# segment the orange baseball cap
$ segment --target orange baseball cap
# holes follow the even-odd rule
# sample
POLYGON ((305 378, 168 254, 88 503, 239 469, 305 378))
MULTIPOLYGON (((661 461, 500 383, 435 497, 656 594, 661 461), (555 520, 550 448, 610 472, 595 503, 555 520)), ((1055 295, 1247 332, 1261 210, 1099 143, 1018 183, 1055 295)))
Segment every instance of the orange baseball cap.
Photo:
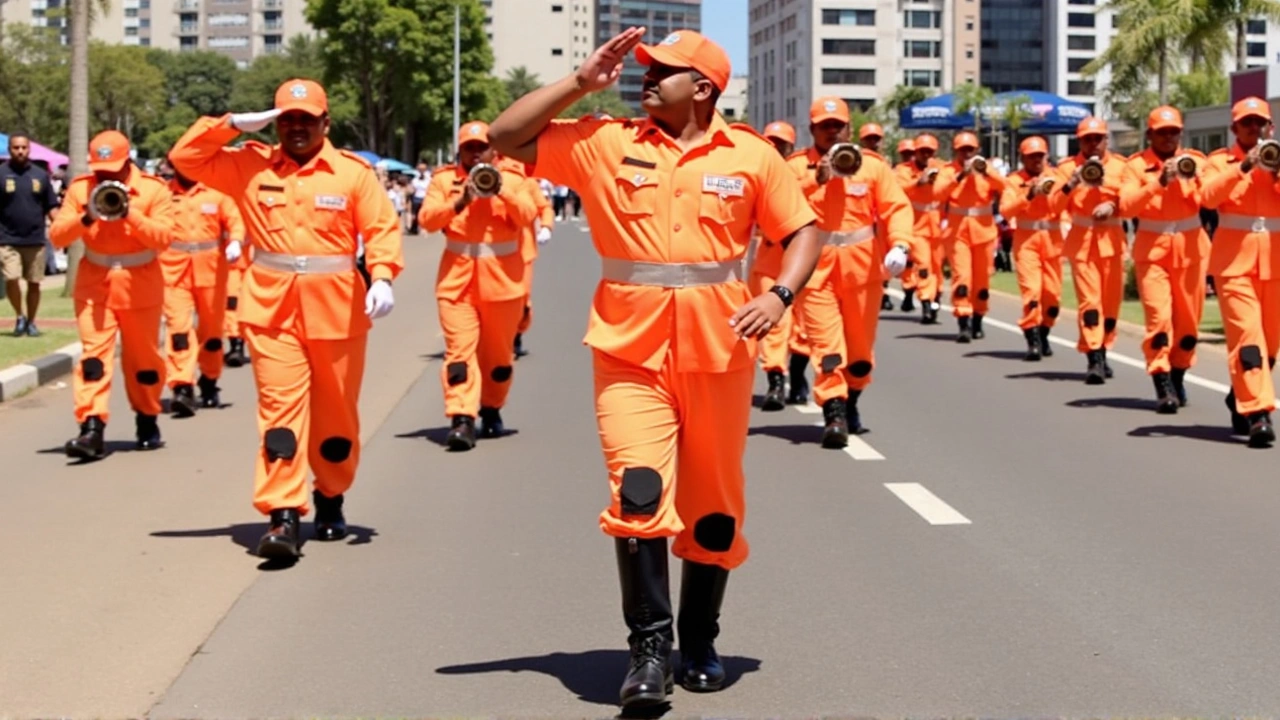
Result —
POLYGON ((961 132, 954 137, 953 144, 953 149, 970 148, 979 148, 978 138, 972 133, 968 132, 961 132))
POLYGON ((1100 134, 1104 135, 1108 134, 1108 127, 1104 120, 1091 116, 1084 119, 1078 124, 1076 134, 1078 138, 1093 135, 1100 134))
POLYGON ((937 137, 926 133, 917 136, 914 141, 914 146, 916 150, 921 150, 928 149, 936 152, 939 147, 937 137))
POLYGON ((1257 97, 1249 97, 1239 101, 1233 105, 1232 112, 1232 122, 1235 123, 1247 117, 1254 116, 1262 118, 1268 121, 1272 120, 1269 103, 1262 99, 1257 97))
POLYGON ((810 120, 813 125, 832 119, 836 119, 848 124, 850 119, 848 106, 842 99, 834 96, 825 96, 815 100, 811 106, 810 113, 810 120))
POLYGON ((89 145, 89 159, 88 163, 90 170, 95 171, 115 172, 119 171, 130 157, 130 142, 126 136, 116 130, 109 130, 100 133, 93 138, 89 145))
POLYGON ((654 62, 673 67, 694 69, 706 76, 721 92, 725 89, 732 70, 728 54, 718 45, 697 32, 681 28, 671 33, 656 45, 638 45, 635 51, 636 59, 641 65, 648 66, 654 62))
POLYGON ((479 121, 473 121, 462 126, 459 131, 458 141, 458 145, 461 146, 471 142, 489 143, 488 133, 489 127, 486 123, 479 121))
POLYGON ((1166 128, 1183 128, 1183 120, 1181 114, 1177 109, 1170 106, 1162 106, 1154 109, 1149 113, 1147 124, 1150 130, 1158 130, 1166 128))
POLYGON ((915 148, 915 145, 911 139, 903 139, 898 143, 897 150, 899 154, 910 152, 914 152, 915 148))
POLYGON ((1037 135, 1024 139, 1020 145, 1019 149, 1020 155, 1045 154, 1049 153, 1046 141, 1037 135))
POLYGON ((278 89, 275 96, 275 108, 285 112, 292 110, 298 110, 314 116, 318 116, 326 114, 328 110, 327 96, 323 88, 315 81, 300 79, 291 79, 284 82, 278 89))
POLYGON ((793 127, 788 123, 781 121, 775 121, 767 126, 763 135, 767 138, 775 138, 789 143, 794 144, 796 140, 796 133, 793 127))
POLYGON ((866 123, 860 128, 859 135, 860 139, 864 139, 868 137, 879 137, 883 138, 884 134, 883 128, 879 124, 873 123, 866 123))

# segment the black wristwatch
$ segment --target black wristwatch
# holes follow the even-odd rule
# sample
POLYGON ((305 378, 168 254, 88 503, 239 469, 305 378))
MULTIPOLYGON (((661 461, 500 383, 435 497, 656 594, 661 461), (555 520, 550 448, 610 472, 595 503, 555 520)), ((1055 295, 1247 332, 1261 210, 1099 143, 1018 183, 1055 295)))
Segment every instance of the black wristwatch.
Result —
POLYGON ((784 304, 784 307, 790 307, 794 300, 794 293, 786 287, 776 284, 770 288, 770 291, 781 299, 784 304))

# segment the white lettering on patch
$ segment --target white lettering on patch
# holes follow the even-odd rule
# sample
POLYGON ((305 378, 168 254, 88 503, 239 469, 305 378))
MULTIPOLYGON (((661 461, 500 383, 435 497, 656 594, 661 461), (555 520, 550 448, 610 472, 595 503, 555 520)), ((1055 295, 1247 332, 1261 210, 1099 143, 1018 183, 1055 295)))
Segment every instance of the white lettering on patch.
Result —
POLYGON ((216 215, 218 212, 218 205, 211 203, 203 203, 201 206, 201 210, 202 214, 211 215, 216 215))
POLYGON ((704 174, 702 192, 713 192, 725 197, 730 196, 743 197, 745 193, 745 182, 744 178, 709 175, 704 174))
POLYGON ((321 195, 317 194, 315 197, 315 207, 319 209, 324 209, 341 211, 345 211, 347 207, 347 197, 335 195, 321 195))
POLYGON ((867 184, 863 182, 855 182, 849 184, 847 188, 848 194, 855 197, 862 197, 866 195, 869 189, 867 184))

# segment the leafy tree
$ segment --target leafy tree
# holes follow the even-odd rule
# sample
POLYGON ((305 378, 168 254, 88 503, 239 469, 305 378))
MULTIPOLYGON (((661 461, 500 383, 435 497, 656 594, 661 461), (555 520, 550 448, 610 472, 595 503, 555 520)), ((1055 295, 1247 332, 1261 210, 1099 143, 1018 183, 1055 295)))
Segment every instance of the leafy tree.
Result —
POLYGON ((1171 104, 1184 110, 1226 104, 1229 100, 1229 80, 1224 74, 1202 70, 1176 76, 1173 80, 1173 89, 1171 97, 1171 104))
POLYGON ((1248 68, 1246 35, 1248 21, 1255 18, 1263 18, 1272 22, 1280 21, 1280 0, 1201 0, 1207 12, 1200 23, 1207 28, 1230 26, 1234 28, 1235 44, 1235 62, 1237 71, 1248 68))
POLYGON ((147 55, 147 61, 164 73, 167 99, 170 106, 183 104, 191 108, 199 115, 222 115, 230 110, 229 102, 237 77, 238 71, 234 62, 227 56, 212 51, 193 51, 176 53, 162 50, 151 50, 147 55))
POLYGON ((65 150, 68 138, 68 93, 67 50, 59 41, 56 35, 44 29, 21 24, 11 25, 0 48, 0 126, 10 131, 29 132, 35 140, 60 150, 65 150))
POLYGON ((132 140, 136 126, 153 126, 167 108, 164 72, 146 61, 147 49, 135 46, 111 45, 94 41, 89 50, 90 86, 90 123, 93 130, 118 129, 132 140))
POLYGON ((972 113, 974 117, 974 133, 981 138, 984 109, 991 104, 994 94, 991 89, 979 84, 971 82, 959 84, 954 90, 954 111, 958 114, 972 113))

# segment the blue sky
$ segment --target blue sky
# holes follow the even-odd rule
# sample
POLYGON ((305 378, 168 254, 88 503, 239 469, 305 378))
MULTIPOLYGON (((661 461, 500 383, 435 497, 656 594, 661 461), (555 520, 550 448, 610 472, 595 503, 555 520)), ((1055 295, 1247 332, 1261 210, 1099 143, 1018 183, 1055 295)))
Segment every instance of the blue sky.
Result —
POLYGON ((730 57, 734 75, 746 74, 749 67, 748 42, 748 0, 703 0, 701 17, 702 21, 702 33, 724 47, 730 57))

